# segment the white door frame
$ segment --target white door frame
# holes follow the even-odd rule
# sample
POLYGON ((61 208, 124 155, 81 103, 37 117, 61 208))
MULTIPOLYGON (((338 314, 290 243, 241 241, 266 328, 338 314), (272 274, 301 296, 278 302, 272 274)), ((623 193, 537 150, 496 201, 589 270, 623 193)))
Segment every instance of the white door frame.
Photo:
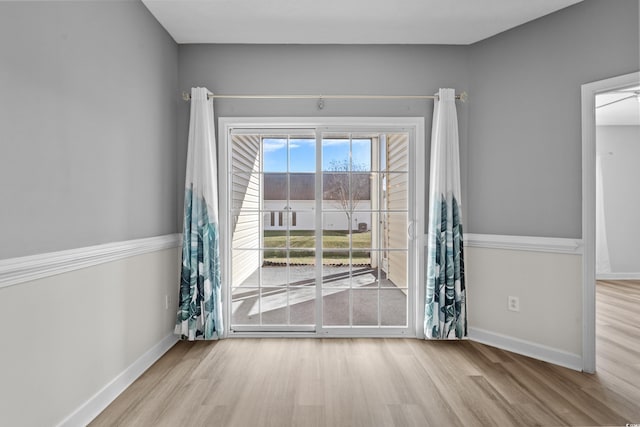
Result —
POLYGON ((595 303, 595 283, 596 279, 595 264, 596 241, 595 236, 596 211, 595 194, 596 125, 595 120, 595 96, 600 93, 640 84, 640 71, 589 83, 582 85, 581 93, 582 105, 582 229, 583 251, 582 265, 583 279, 582 287, 583 297, 582 359, 584 372, 594 373, 596 368, 596 347, 595 324, 596 320, 595 303))
MULTIPOLYGON (((423 238, 425 231, 425 191, 426 187, 425 124, 425 117, 219 117, 218 122, 218 156, 219 160, 218 173, 220 185, 228 185, 230 140, 229 135, 233 129, 296 129, 347 128, 355 132, 366 130, 380 132, 395 132, 402 128, 413 135, 415 146, 415 154, 413 160, 414 182, 415 190, 412 215, 414 219, 410 231, 412 238, 409 242, 412 259, 408 266, 414 266, 409 272, 411 281, 414 285, 411 290, 413 303, 408 307, 408 329, 411 336, 423 338, 422 326, 424 315, 424 305, 419 302, 424 300, 424 287, 420 285, 424 276, 424 245, 423 238)), ((222 294, 226 325, 230 325, 231 315, 231 299, 227 288, 231 278, 229 274, 230 258, 230 236, 225 224, 229 224, 228 210, 229 206, 227 189, 221 187, 219 202, 220 221, 223 226, 220 234, 222 270, 222 294)), ((385 336, 385 329, 390 335, 395 331, 391 328, 381 328, 376 331, 370 332, 355 327, 352 333, 338 332, 328 335, 335 336, 385 336)), ((309 336, 309 333, 284 332, 264 333, 252 334, 258 336, 284 336, 288 337, 309 336)), ((317 324, 316 336, 327 336, 327 330, 322 328, 322 324, 317 324)), ((248 333, 230 334, 225 327, 225 336, 252 336, 248 333)))

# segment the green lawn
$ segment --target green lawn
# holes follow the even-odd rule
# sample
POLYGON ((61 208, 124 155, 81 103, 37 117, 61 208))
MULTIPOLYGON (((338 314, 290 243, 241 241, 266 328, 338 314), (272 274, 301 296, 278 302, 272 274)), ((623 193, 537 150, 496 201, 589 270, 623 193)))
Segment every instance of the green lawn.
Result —
MULTIPOLYGON (((289 235, 289 249, 301 248, 290 252, 290 263, 301 264, 315 264, 315 255, 314 251, 316 235, 314 231, 290 230, 289 235)), ((323 264, 337 264, 348 263, 348 254, 344 251, 335 251, 331 249, 349 249, 349 231, 334 231, 324 230, 323 235, 323 264)), ((264 230, 264 248, 274 248, 274 250, 265 250, 264 259, 267 262, 281 263, 285 261, 285 251, 287 238, 286 231, 264 230)), ((353 249, 371 248, 371 231, 359 233, 354 231, 351 236, 353 249)), ((353 251, 352 255, 354 264, 370 264, 370 251, 353 251)))

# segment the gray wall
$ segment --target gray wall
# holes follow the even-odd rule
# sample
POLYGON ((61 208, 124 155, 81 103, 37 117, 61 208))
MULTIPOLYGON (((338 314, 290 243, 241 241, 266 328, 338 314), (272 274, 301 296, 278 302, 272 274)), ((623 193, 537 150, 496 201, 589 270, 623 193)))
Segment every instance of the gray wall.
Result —
POLYGON ((638 25, 638 0, 586 1, 473 45, 470 54, 471 86, 470 90, 468 198, 468 230, 477 233, 581 238, 581 84, 639 70, 638 25))
POLYGON ((637 216, 640 211, 640 194, 637 187, 640 182, 640 126, 596 126, 596 141, 597 153, 601 155, 605 226, 612 273, 629 273, 640 274, 640 223, 637 216))
MULTIPOLYGON (((467 90, 469 78, 468 65, 468 48, 464 46, 395 46, 309 45, 179 45, 179 82, 181 91, 196 86, 205 86, 211 91, 222 94, 434 94, 442 87, 452 87, 459 91, 467 90)), ((216 117, 269 116, 398 116, 425 117, 427 154, 429 151, 433 101, 357 100, 326 100, 324 109, 318 110, 316 100, 222 100, 215 100, 216 117)), ((179 109, 179 165, 185 164, 188 127, 189 104, 185 102, 179 109)), ((462 168, 466 170, 466 148, 467 106, 459 104, 460 139, 462 168)), ((178 189, 182 194, 184 182, 184 166, 180 170, 178 189)), ((466 187, 463 171, 463 201, 466 187)))
MULTIPOLYGON (((179 230, 189 105, 178 100, 177 93, 199 84, 219 93, 357 93, 365 94, 433 93, 441 86, 470 92, 469 104, 459 104, 464 195, 469 232, 567 237, 581 236, 580 84, 638 70, 638 4, 637 0, 587 1, 470 46, 177 45, 139 2, 0 2, 0 142, 0 259, 5 258, 175 232, 179 230)), ((425 116, 428 154, 432 101, 327 101, 325 110, 318 110, 315 101, 273 101, 217 100, 217 116, 425 116)))
POLYGON ((175 154, 177 98, 177 45, 140 2, 0 2, 0 201, 0 259, 123 240, 177 232, 175 154))

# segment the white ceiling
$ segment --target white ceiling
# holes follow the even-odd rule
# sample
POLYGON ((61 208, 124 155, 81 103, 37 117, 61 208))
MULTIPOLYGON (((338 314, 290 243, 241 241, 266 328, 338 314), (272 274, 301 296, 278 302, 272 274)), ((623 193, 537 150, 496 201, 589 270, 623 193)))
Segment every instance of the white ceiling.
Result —
POLYGON ((640 86, 596 95, 595 107, 602 106, 601 108, 596 108, 596 125, 640 125, 640 98, 634 95, 634 90, 640 95, 640 86), (618 102, 611 103, 611 102, 621 100, 618 102))
POLYGON ((581 1, 577 0, 355 0, 142 0, 148 9, 178 43, 323 44, 470 44, 581 1))

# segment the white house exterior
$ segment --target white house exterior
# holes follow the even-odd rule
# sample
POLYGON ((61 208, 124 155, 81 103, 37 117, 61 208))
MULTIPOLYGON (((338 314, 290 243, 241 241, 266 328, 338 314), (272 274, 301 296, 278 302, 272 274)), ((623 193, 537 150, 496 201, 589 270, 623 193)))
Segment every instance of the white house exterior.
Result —
MULTIPOLYGON (((315 230, 315 200, 291 200, 288 202, 285 200, 263 200, 263 226, 265 230, 286 230, 287 226, 291 230, 315 230)), ((371 228, 371 212, 364 212, 371 209, 371 201, 363 201, 358 205, 358 209, 364 210, 354 212, 351 227, 352 231, 369 231, 371 228)), ((337 211, 333 212, 324 212, 322 216, 322 228, 325 230, 349 230, 348 217, 344 211, 337 211)), ((338 204, 334 209, 340 209, 338 204)))
MULTIPOLYGON (((264 173, 264 179, 263 214, 262 223, 265 230, 315 230, 316 223, 315 174, 299 173, 289 173, 289 200, 287 200, 287 174, 281 173, 264 173)), ((323 230, 354 230, 367 231, 371 230, 372 215, 371 210, 370 183, 369 179, 361 179, 360 189, 353 202, 355 209, 350 222, 342 204, 347 201, 340 200, 340 196, 332 193, 331 188, 341 181, 345 181, 349 176, 345 174, 324 174, 324 188, 322 226, 323 230)))

